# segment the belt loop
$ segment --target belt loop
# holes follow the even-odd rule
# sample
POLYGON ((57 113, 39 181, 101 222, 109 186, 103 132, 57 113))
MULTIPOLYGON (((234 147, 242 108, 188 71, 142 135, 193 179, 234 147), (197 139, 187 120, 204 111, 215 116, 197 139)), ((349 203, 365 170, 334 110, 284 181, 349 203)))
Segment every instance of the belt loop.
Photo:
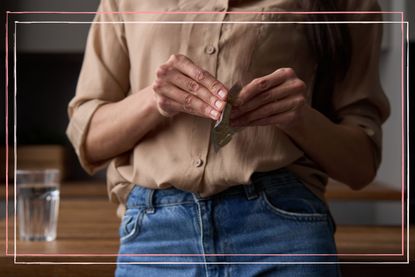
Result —
POLYGON ((154 213, 155 211, 155 209, 153 205, 153 198, 155 190, 156 189, 148 189, 148 192, 146 202, 147 202, 146 213, 154 213))
POLYGON ((197 202, 202 199, 202 198, 198 192, 194 192, 193 194, 192 192, 193 199, 194 197, 195 202, 197 202))
POLYGON ((258 194, 256 190, 256 189, 255 185, 251 180, 250 183, 246 185, 243 185, 247 199, 250 200, 254 199, 258 197, 258 194))

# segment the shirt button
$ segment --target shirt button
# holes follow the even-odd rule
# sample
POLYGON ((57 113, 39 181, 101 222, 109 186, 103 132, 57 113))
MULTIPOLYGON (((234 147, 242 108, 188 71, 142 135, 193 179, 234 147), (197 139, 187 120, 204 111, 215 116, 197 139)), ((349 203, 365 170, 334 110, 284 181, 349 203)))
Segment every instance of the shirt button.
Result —
POLYGON ((368 128, 363 129, 365 130, 366 134, 370 136, 371 137, 375 135, 375 131, 373 129, 369 128, 368 128))
POLYGON ((203 160, 199 159, 195 160, 194 159, 194 163, 193 161, 195 167, 201 167, 203 164, 203 160))
POLYGON ((210 45, 205 48, 205 52, 210 55, 215 53, 216 52, 216 48, 214 46, 210 45))

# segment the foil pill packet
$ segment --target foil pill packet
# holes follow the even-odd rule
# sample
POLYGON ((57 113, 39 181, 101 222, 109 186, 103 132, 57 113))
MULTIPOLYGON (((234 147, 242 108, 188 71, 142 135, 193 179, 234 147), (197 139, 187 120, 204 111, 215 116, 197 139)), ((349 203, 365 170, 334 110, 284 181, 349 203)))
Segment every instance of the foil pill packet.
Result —
POLYGON ((215 124, 211 132, 211 139, 215 149, 217 151, 231 141, 233 134, 239 129, 230 127, 230 117, 232 109, 232 106, 242 88, 241 83, 237 83, 232 86, 229 92, 228 96, 228 100, 219 120, 215 124))

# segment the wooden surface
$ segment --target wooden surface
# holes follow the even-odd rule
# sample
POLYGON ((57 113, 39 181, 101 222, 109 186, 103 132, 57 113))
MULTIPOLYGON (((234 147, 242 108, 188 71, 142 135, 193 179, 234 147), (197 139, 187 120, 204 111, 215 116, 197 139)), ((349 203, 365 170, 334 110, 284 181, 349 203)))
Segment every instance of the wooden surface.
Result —
POLYGON ((393 201, 401 201, 402 195, 401 190, 391 188, 380 182, 375 182, 370 184, 364 188, 360 190, 352 190, 347 186, 334 180, 330 180, 327 186, 326 196, 329 201, 333 201, 344 200, 344 201, 357 200, 380 201, 380 200, 393 201))
MULTIPOLYGON (((58 229, 58 240, 50 242, 35 242, 21 241, 17 240, 17 252, 19 255, 39 253, 51 254, 55 253, 66 254, 116 254, 118 247, 118 228, 120 221, 115 214, 115 205, 110 203, 105 199, 69 198, 61 200, 58 229)), ((339 253, 401 253, 401 228, 397 226, 395 227, 379 226, 343 226, 337 226, 336 239, 339 253)), ((14 217, 9 217, 9 251, 13 253, 13 224, 14 217)), ((0 222, 0 229, 5 231, 5 219, 0 222)), ((4 246, 4 233, 2 233, 0 245, 4 246)), ((348 260, 353 258, 344 258, 348 260)))
MULTIPOLYGON (((347 186, 336 181, 330 180, 327 186, 326 196, 329 201, 336 200, 377 200, 400 201, 402 196, 401 190, 389 188, 384 184, 377 182, 371 184, 361 190, 355 191, 351 189, 347 186)), ((106 183, 102 182, 93 181, 95 182, 64 182, 61 186, 61 194, 70 197, 76 197, 80 196, 89 197, 107 197, 106 183)), ((13 197, 13 183, 9 182, 9 197, 13 197)), ((0 190, 0 197, 5 198, 5 190, 3 184, 0 190)))
MULTIPOLYGON (((16 253, 22 254, 40 253, 85 254, 90 253, 94 254, 103 253, 109 253, 116 254, 118 243, 118 226, 120 221, 115 214, 115 205, 110 203, 105 199, 87 199, 62 199, 60 206, 57 236, 57 240, 50 242, 41 242, 17 241, 17 249, 16 253)), ((11 241, 9 243, 9 249, 13 250, 13 218, 12 216, 9 228, 9 236, 11 241)), ((0 228, 5 228, 4 219, 0 224, 0 228)))
MULTIPOLYGON (((17 262, 49 261, 66 263, 71 262, 82 262, 86 263, 95 262, 115 262, 118 246, 118 228, 120 220, 115 215, 116 206, 107 200, 105 186, 102 184, 95 186, 77 183, 72 185, 66 184, 62 185, 62 195, 59 218, 58 231, 58 240, 51 242, 29 242, 17 241, 17 262), (48 254, 48 257, 40 257, 39 254, 48 254), (62 254, 71 255, 63 258, 62 254)), ((401 227, 371 226, 338 226, 336 234, 336 242, 338 246, 338 253, 347 255, 340 256, 341 261, 396 261, 405 260, 405 257, 389 256, 348 256, 347 254, 353 254, 387 253, 392 254, 401 253, 401 227)), ((0 258, 0 276, 10 276, 15 277, 24 276, 113 276, 115 265, 102 264, 96 265, 26 265, 13 263, 13 215, 9 220, 9 235, 8 252, 11 256, 5 256, 5 220, 0 221, 0 227, 2 231, 0 237, 0 249, 2 250, 0 258)), ((415 227, 412 225, 412 246, 415 227)), ((345 266, 346 271, 351 267, 345 266)))
MULTIPOLYGON (((106 183, 97 181, 93 181, 91 182, 65 182, 61 184, 60 189, 60 193, 62 197, 73 198, 73 197, 80 198, 90 197, 91 198, 107 198, 106 183)), ((14 193, 13 182, 9 182, 8 194, 9 198, 13 197, 14 193)), ((0 197, 4 199, 6 194, 5 188, 4 184, 1 184, 0 197)))

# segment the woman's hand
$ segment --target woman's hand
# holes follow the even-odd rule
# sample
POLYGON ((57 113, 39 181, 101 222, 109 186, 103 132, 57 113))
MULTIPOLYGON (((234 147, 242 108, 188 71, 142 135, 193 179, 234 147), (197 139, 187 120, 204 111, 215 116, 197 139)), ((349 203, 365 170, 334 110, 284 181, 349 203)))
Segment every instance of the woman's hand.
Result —
POLYGON ((280 68, 271 74, 255 79, 244 87, 240 93, 234 105, 231 117, 231 125, 236 127, 249 126, 274 125, 284 130, 285 129, 293 126, 297 122, 302 119, 304 108, 306 105, 306 87, 304 82, 297 77, 293 69, 289 68, 280 68))
POLYGON ((342 124, 335 124, 318 111, 306 103, 306 88, 304 82, 298 78, 293 70, 289 68, 282 68, 269 75, 254 80, 243 88, 239 95, 235 108, 231 117, 231 125, 236 126, 274 125, 281 129, 314 161, 332 178, 349 185, 352 189, 359 189, 366 185, 374 178, 376 171, 374 156, 374 145, 360 127, 342 124))
POLYGON ((196 65, 188 58, 183 55, 177 54, 171 56, 167 62, 159 67, 156 73, 157 77, 153 84, 153 89, 155 93, 157 107, 160 113, 165 116, 171 117, 180 112, 184 112, 202 117, 209 118, 216 120, 220 118, 220 114, 225 106, 225 102, 228 91, 223 84, 213 77, 210 73, 196 65))

